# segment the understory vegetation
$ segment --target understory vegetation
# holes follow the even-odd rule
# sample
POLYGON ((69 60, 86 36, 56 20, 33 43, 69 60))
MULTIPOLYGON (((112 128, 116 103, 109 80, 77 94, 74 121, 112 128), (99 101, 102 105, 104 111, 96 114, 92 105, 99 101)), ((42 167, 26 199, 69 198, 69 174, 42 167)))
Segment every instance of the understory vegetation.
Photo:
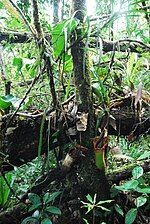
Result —
POLYGON ((0 0, 0 224, 118 224, 150 224, 150 175, 150 106, 150 8, 148 0, 102 0, 88 1, 82 0, 0 0))

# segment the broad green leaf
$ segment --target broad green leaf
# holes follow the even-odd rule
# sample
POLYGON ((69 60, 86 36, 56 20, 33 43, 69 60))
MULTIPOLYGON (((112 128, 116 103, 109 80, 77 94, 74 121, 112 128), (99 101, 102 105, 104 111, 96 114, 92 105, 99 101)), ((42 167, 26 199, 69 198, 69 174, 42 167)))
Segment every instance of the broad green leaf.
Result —
POLYGON ((56 41, 55 39, 54 46, 54 53, 56 57, 60 55, 64 49, 65 42, 64 41, 64 36, 60 36, 56 41))
POLYGON ((88 201, 92 204, 93 204, 93 200, 91 196, 88 194, 86 197, 88 201))
POLYGON ((92 86, 93 93, 98 97, 99 101, 103 100, 102 99, 102 95, 100 87, 98 83, 93 83, 92 86))
POLYGON ((122 216, 124 216, 124 213, 120 206, 117 204, 114 206, 116 211, 122 216))
MULTIPOLYGON (((6 205, 4 204, 8 201, 10 190, 5 181, 3 177, 1 175, 0 178, 0 205, 6 205)), ((5 178, 6 178, 10 186, 12 187, 14 180, 12 173, 7 173, 6 175, 5 173, 5 178)))
POLYGON ((65 59, 64 68, 64 72, 71 72, 73 69, 73 65, 72 56, 70 55, 66 55, 65 53, 65 59))
POLYGON ((128 76, 131 76, 133 68, 134 68, 135 58, 135 54, 133 53, 131 53, 127 63, 127 72, 128 76))
POLYGON ((40 211, 39 210, 35 210, 33 214, 32 213, 32 217, 37 218, 40 216, 40 211))
POLYGON ((137 208, 142 206, 147 202, 147 198, 142 196, 141 196, 137 198, 136 197, 135 204, 137 207, 137 208))
POLYGON ((108 103, 108 93, 102 81, 99 79, 98 82, 93 83, 92 86, 93 93, 96 95, 100 103, 101 102, 108 103))
POLYGON ((49 218, 45 218, 47 219, 42 220, 41 223, 42 224, 52 224, 52 222, 49 218))
POLYGON ((35 211, 34 210, 39 209, 39 206, 42 204, 34 204, 29 207, 29 212, 31 211, 35 211))
POLYGON ((78 21, 74 19, 64 20, 62 21, 53 28, 52 33, 52 41, 54 49, 54 55, 57 57, 62 53, 66 46, 65 47, 66 43, 66 35, 68 36, 76 27, 78 25, 78 21))
POLYGON ((29 193, 28 196, 29 200, 33 203, 31 204, 38 206, 36 205, 41 205, 41 200, 39 196, 37 194, 33 193, 29 193))
POLYGON ((61 210, 58 208, 54 206, 50 206, 46 208, 46 211, 51 213, 54 214, 61 215, 61 210))
POLYGON ((146 151, 137 159, 140 160, 145 159, 150 157, 150 151, 146 151))
POLYGON ((116 189, 124 191, 135 190, 139 183, 137 180, 132 180, 128 181, 122 185, 120 186, 115 186, 116 189))
POLYGON ((137 214, 137 209, 135 208, 131 208, 133 209, 129 210, 125 216, 125 224, 131 224, 135 221, 137 214))
POLYGON ((143 168, 140 166, 135 167, 132 171, 132 174, 133 178, 137 179, 143 175, 143 168))
POLYGON ((40 223, 37 221, 39 220, 33 217, 28 217, 22 221, 21 224, 29 224, 30 223, 35 224, 40 223))
POLYGON ((1 10, 4 6, 4 5, 1 1, 0 3, 0 8, 1 10))
POLYGON ((0 109, 5 109, 12 105, 12 104, 16 99, 17 98, 10 94, 5 96, 0 96, 0 109))
POLYGON ((18 71, 20 71, 23 65, 23 61, 22 58, 14 58, 13 61, 13 65, 16 66, 18 71))
POLYGON ((139 187, 135 190, 140 193, 150 194, 150 187, 140 188, 139 187))
POLYGON ((57 192, 55 192, 51 194, 47 193, 44 195, 43 200, 45 204, 49 204, 48 203, 55 200, 56 198, 57 197, 63 192, 59 191, 57 192))

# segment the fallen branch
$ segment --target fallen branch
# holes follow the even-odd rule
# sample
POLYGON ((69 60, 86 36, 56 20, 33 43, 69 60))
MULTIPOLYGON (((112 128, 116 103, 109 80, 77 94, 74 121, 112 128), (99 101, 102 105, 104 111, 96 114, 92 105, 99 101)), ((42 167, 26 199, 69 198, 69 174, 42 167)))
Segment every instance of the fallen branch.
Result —
POLYGON ((117 170, 112 173, 108 175, 107 176, 108 181, 112 183, 113 184, 118 184, 120 181, 128 179, 131 177, 132 177, 132 172, 133 168, 137 166, 141 166, 143 169, 144 173, 149 172, 150 170, 150 160, 148 160, 143 163, 143 161, 136 161, 136 163, 135 164, 131 164, 126 167, 121 167, 121 169, 117 168, 117 170))
MULTIPOLYGON (((3 139, 1 140, 1 144, 0 151, 5 155, 6 153, 6 158, 3 158, 4 161, 2 167, 3 171, 5 172, 13 169, 14 166, 19 166, 28 162, 36 158, 38 154, 38 150, 40 131, 41 121, 44 113, 36 114, 27 114, 18 112, 15 116, 11 124, 4 135, 3 139)), ((150 124, 149 111, 145 112, 144 116, 142 117, 140 122, 133 111, 120 109, 111 111, 111 115, 115 118, 109 120, 109 126, 108 130, 110 135, 126 136, 130 134, 134 135, 132 139, 135 137, 136 139, 139 135, 146 134, 150 134, 150 124)), ((41 154, 46 153, 47 151, 47 135, 48 121, 46 120, 44 125, 42 145, 42 149, 41 154)), ((53 150, 61 144, 62 148, 68 141, 69 143, 69 139, 66 135, 66 141, 58 140, 50 144, 50 149, 53 150)), ((12 116, 12 114, 3 116, 1 123, 1 131, 4 130, 7 124, 7 120, 12 116)), ((53 130, 53 123, 52 121, 51 135, 58 130, 53 130)), ((65 134, 65 128, 64 130, 64 136, 65 134)), ((46 114, 49 115, 49 112, 46 114)))
MULTIPOLYGON (((128 52, 128 51, 137 53, 148 52, 150 51, 150 46, 149 46, 144 43, 140 41, 127 39, 123 39, 123 40, 112 41, 102 40, 103 44, 103 52, 106 53, 114 50, 117 51, 124 52, 128 52), (115 50, 114 48, 115 45, 115 50)), ((12 43, 22 43, 29 42, 33 40, 33 36, 32 35, 28 33, 10 32, 4 32, 0 31, 0 42, 3 43, 7 42, 12 43)), ((98 46, 96 45, 98 44, 95 40, 91 42, 89 46, 92 47, 98 46)), ((49 35, 48 34, 44 34, 45 38, 50 40, 51 39, 49 35)))

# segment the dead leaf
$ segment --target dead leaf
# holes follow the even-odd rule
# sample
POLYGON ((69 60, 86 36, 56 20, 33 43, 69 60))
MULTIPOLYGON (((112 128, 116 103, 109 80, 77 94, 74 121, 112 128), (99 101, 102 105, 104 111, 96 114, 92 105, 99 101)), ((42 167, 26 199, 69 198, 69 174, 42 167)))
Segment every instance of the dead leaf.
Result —
POLYGON ((13 134, 14 130, 18 127, 10 127, 8 128, 7 128, 6 132, 6 136, 11 135, 9 134, 13 134))
POLYGON ((78 121, 76 123, 77 131, 86 131, 87 127, 88 115, 88 113, 83 113, 85 112, 81 113, 80 115, 77 115, 78 121))
POLYGON ((78 107, 77 103, 74 103, 73 108, 70 113, 73 117, 75 117, 77 113, 78 107))
POLYGON ((111 115, 110 114, 109 121, 109 125, 113 127, 114 130, 117 130, 116 121, 116 119, 111 115))
POLYGON ((137 93, 135 97, 135 102, 134 105, 136 109, 139 102, 141 105, 142 96, 142 82, 140 82, 137 89, 137 93))
POLYGON ((123 88, 123 92, 125 96, 126 97, 132 96, 131 95, 131 91, 129 87, 130 86, 124 86, 123 88))
POLYGON ((76 127, 70 127, 72 128, 68 128, 67 132, 66 130, 67 135, 71 136, 75 136, 77 133, 76 127))
POLYGON ((114 147, 113 146, 110 150, 110 153, 113 155, 121 155, 122 153, 121 149, 119 145, 118 145, 114 147))

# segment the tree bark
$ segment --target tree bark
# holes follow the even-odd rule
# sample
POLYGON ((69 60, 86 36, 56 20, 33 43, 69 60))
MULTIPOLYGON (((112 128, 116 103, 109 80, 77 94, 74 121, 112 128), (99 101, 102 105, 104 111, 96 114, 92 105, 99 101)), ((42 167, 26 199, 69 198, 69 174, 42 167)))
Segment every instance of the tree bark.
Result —
MULTIPOLYGON (((76 102, 79 103, 80 101, 80 110, 83 112, 88 113, 88 123, 87 128, 85 132, 80 133, 80 138, 79 143, 91 149, 90 152, 84 161, 80 164, 80 168, 78 171, 78 176, 77 181, 82 187, 87 192, 92 195, 97 194, 97 200, 104 200, 109 198, 109 185, 104 172, 98 169, 95 164, 94 153, 93 147, 91 143, 91 138, 94 137, 95 128, 94 115, 93 105, 92 98, 92 92, 90 80, 90 74, 89 65, 88 54, 85 50, 86 45, 86 41, 82 40, 82 28, 77 27, 76 32, 72 41, 77 41, 77 44, 73 46, 71 50, 73 58, 74 73, 74 77, 75 85, 77 90, 76 95, 78 101, 76 102)), ((86 7, 85 0, 74 0, 73 3, 73 13, 75 13, 75 18, 80 19, 80 27, 82 26, 84 17, 86 12, 86 7)))
MULTIPOLYGON (((150 46, 147 45, 139 41, 128 39, 130 40, 118 40, 114 41, 102 40, 103 46, 103 52, 105 53, 113 51, 126 52, 130 51, 131 52, 139 53, 148 52, 150 51, 150 46), (114 47, 115 45, 115 49, 114 47)), ((10 32, 4 32, 0 31, 0 43, 5 44, 5 42, 14 43, 24 43, 32 41, 33 39, 32 35, 29 33, 10 32)), ((97 42, 95 41, 93 41, 88 45, 93 48, 96 46, 97 46, 97 42)), ((49 40, 50 42, 50 37, 48 34, 44 34, 45 38, 49 40)))

